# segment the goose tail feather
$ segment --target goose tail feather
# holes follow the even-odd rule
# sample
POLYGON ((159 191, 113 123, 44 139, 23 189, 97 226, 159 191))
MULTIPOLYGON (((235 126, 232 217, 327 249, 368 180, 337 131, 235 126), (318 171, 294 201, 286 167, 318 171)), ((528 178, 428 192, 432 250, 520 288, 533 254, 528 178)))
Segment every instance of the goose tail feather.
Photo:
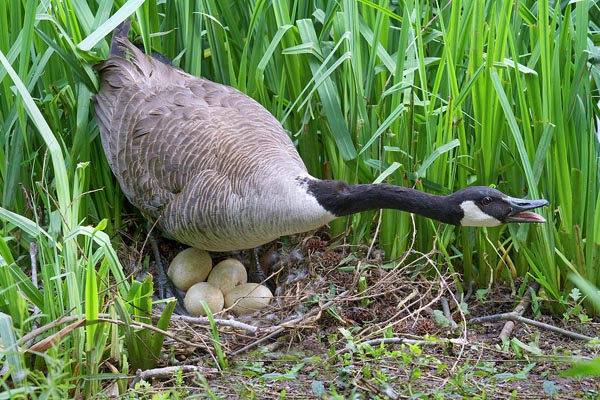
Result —
POLYGON ((113 32, 110 49, 110 57, 118 57, 125 58, 125 51, 122 47, 122 43, 128 39, 128 35, 130 30, 131 22, 129 19, 127 19, 117 26, 113 32))

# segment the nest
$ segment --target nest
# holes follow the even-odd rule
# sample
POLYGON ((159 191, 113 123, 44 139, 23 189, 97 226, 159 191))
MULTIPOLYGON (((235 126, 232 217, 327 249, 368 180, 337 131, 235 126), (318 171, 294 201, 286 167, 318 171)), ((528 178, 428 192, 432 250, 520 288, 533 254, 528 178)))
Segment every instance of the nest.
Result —
MULTIPOLYGON (((301 341, 303 348, 317 343, 318 338, 339 334, 341 328, 351 329, 355 341, 366 341, 383 337, 385 331, 411 338, 438 334, 441 327, 433 322, 433 307, 443 296, 455 298, 449 287, 449 276, 438 273, 438 280, 422 277, 419 271, 435 269, 439 271, 434 261, 434 252, 425 254, 412 250, 395 262, 382 264, 382 253, 364 248, 351 248, 346 245, 333 246, 323 237, 313 236, 306 239, 283 255, 273 256, 272 247, 269 257, 274 260, 271 275, 277 286, 274 299, 269 307, 252 315, 236 316, 225 310, 215 316, 221 350, 229 357, 236 356, 259 346, 290 346, 301 341)), ((174 336, 164 341, 164 353, 169 354, 182 363, 196 362, 208 355, 216 360, 215 348, 208 319, 173 316, 170 329, 174 336)), ((344 342, 340 340, 339 347, 343 348, 344 342)))

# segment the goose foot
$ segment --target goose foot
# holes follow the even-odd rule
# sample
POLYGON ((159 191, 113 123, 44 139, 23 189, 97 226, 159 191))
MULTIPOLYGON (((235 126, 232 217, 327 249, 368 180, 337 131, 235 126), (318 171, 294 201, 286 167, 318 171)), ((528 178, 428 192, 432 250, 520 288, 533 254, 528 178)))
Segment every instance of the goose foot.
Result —
POLYGON ((172 282, 167 275, 165 265, 163 262, 158 246, 158 241, 155 232, 149 226, 149 241, 154 255, 158 277, 156 278, 159 299, 166 299, 172 297, 176 297, 177 303, 174 312, 180 315, 189 315, 186 310, 184 304, 183 296, 181 292, 172 282))
POLYGON ((275 289, 275 285, 272 279, 270 279, 264 272, 261 265, 260 258, 258 253, 259 249, 258 248, 254 248, 249 251, 248 282, 258 283, 267 286, 273 293, 275 289))

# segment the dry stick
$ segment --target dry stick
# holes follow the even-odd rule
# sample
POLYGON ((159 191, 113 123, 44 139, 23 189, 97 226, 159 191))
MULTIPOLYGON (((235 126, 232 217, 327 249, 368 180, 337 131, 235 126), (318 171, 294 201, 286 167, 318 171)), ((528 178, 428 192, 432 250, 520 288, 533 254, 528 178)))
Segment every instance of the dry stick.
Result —
POLYGON ((209 373, 216 373, 220 372, 215 368, 211 368, 194 365, 184 365, 180 366, 173 366, 143 370, 138 369, 134 378, 130 384, 130 388, 134 388, 136 384, 142 380, 148 381, 148 380, 156 378, 169 378, 171 377, 180 370, 184 373, 197 372, 201 372, 202 374, 209 373))
POLYGON ((479 323, 499 321, 515 321, 520 322, 561 334, 575 339, 589 341, 593 340, 594 338, 585 335, 570 331, 551 325, 537 321, 518 315, 513 312, 508 313, 504 313, 470 319, 469 323, 479 323))
MULTIPOLYGON (((38 245, 37 242, 30 242, 29 250, 31 266, 31 279, 32 283, 35 287, 39 289, 38 283, 37 264, 38 245)), ((36 308, 39 313, 39 310, 36 305, 35 310, 36 308)))
MULTIPOLYGON (((31 242, 29 250, 31 263, 31 279, 32 283, 35 287, 39 289, 38 279, 37 264, 38 246, 37 242, 31 242)), ((32 324, 32 328, 35 329, 38 327, 40 319, 40 311, 37 305, 34 305, 33 311, 33 315, 35 318, 32 324)), ((34 339, 33 336, 29 343, 25 343, 24 347, 30 347, 34 339)))
MULTIPOLYGON (((439 294, 428 302, 427 304, 421 305, 418 309, 411 312, 409 316, 402 318, 398 320, 397 318, 400 314, 400 313, 406 309, 408 313, 408 311, 412 305, 416 304, 420 301, 418 300, 412 303, 407 306, 403 306, 415 296, 419 293, 415 290, 398 304, 397 307, 400 310, 381 324, 380 323, 381 327, 374 331, 367 334, 366 337, 374 336, 384 331, 389 324, 393 324, 398 323, 405 320, 410 316, 419 315, 422 311, 426 311, 430 309, 439 299, 442 296, 439 294)), ((374 340, 379 340, 377 339, 371 339, 374 340)))
POLYGON ((458 324, 454 321, 451 314, 449 305, 448 300, 446 297, 442 297, 441 296, 440 301, 445 318, 446 318, 451 326, 452 329, 456 329, 458 328, 458 324))
POLYGON ((42 326, 38 328, 32 330, 16 342, 20 346, 25 346, 30 347, 26 345, 38 336, 49 330, 50 330, 64 324, 72 323, 80 319, 79 317, 75 316, 68 316, 64 317, 61 317, 42 326))
POLYGON ((425 345, 443 345, 446 343, 451 343, 455 344, 464 345, 469 344, 463 339, 444 339, 437 341, 422 340, 403 338, 379 338, 377 339, 373 339, 360 343, 365 344, 372 346, 378 346, 382 344, 390 345, 391 344, 400 344, 425 345))
POLYGON ((272 338, 279 336, 285 329, 285 328, 280 326, 276 330, 265 336, 259 339, 232 353, 231 356, 235 356, 245 352, 252 348, 257 346, 266 341, 272 338))
POLYGON ((333 300, 331 300, 322 306, 318 308, 313 308, 311 311, 304 315, 295 319, 281 323, 278 328, 266 336, 259 339, 232 353, 231 352, 231 356, 235 356, 245 352, 272 338, 276 337, 286 330, 286 328, 292 327, 296 324, 305 321, 315 315, 329 308, 333 305, 339 300, 346 296, 350 291, 345 291, 333 300))
MULTIPOLYGON (((222 326, 227 326, 238 329, 248 331, 246 332, 255 333, 258 329, 258 327, 241 322, 233 320, 218 319, 214 319, 215 323, 222 326)), ((173 315, 171 320, 180 320, 189 323, 203 325, 209 325, 209 320, 205 317, 195 317, 179 315, 173 315)))
POLYGON ((464 302, 467 302, 471 296, 472 295, 475 284, 475 282, 473 281, 471 281, 468 286, 468 289, 463 299, 464 302))
POLYGON ((361 376, 354 383, 355 387, 361 388, 358 383, 362 384, 364 388, 361 389, 380 395, 377 397, 381 397, 393 400, 397 400, 399 398, 392 388, 388 383, 383 387, 375 383, 368 381, 365 377, 361 376))
MULTIPOLYGON (((529 286, 529 290, 524 295, 522 300, 512 312, 514 315, 522 316, 525 310, 529 305, 531 301, 533 294, 539 290, 540 286, 539 282, 534 282, 529 286)), ((507 321, 504 326, 500 334, 500 339, 507 339, 510 337, 513 330, 516 325, 514 321, 507 321)))
POLYGON ((457 289, 454 293, 455 298, 461 298, 461 302, 467 303, 473 292, 474 287, 476 282, 472 281, 468 284, 467 291, 462 293, 457 289))
POLYGON ((145 329, 148 329, 163 335, 191 347, 199 347, 198 344, 193 343, 181 338, 170 332, 163 330, 152 325, 136 321, 133 321, 129 324, 123 321, 111 318, 110 314, 101 313, 96 320, 87 321, 86 318, 81 318, 77 316, 67 316, 51 322, 30 332, 21 338, 17 343, 21 345, 28 342, 33 337, 35 337, 53 328, 66 323, 73 323, 79 321, 85 321, 85 324, 102 322, 116 324, 116 325, 125 326, 129 325, 145 329))
POLYGON ((90 323, 99 322, 111 323, 122 326, 133 326, 154 331, 155 332, 163 335, 171 339, 181 343, 189 347, 195 348, 200 347, 200 345, 186 340, 179 337, 175 334, 168 331, 163 330, 150 324, 143 323, 138 321, 133 321, 129 324, 123 321, 109 318, 102 317, 98 317, 95 321, 89 321, 90 323))
POLYGON ((382 221, 382 213, 380 209, 377 225, 376 223, 376 228, 373 237, 373 239, 370 244, 365 258, 367 260, 369 260, 371 253, 373 249, 379 233, 382 221))
MULTIPOLYGON (((76 316, 66 316, 55 320, 45 325, 31 331, 25 335, 18 341, 18 345, 22 346, 45 332, 61 325, 75 322, 82 319, 76 316)), ((155 331, 183 344, 193 347, 198 347, 198 345, 187 341, 176 336, 167 331, 164 331, 152 325, 134 321, 131 324, 137 326, 155 331)), ((216 325, 228 326, 248 331, 253 333, 258 329, 253 326, 238 322, 229 320, 215 319, 216 325)), ((123 321, 113 319, 112 320, 110 314, 99 314, 98 322, 114 323, 120 325, 125 325, 123 321)), ((199 324, 208 325, 208 319, 187 317, 190 319, 180 318, 186 321, 199 324)), ((92 322, 96 321, 88 321, 92 322)))
MULTIPOLYGON (((464 343, 467 343, 467 337, 468 333, 467 324, 466 318, 464 313, 460 307, 460 302, 451 290, 445 280, 443 275, 437 267, 436 264, 428 260, 428 261, 436 272, 440 278, 441 288, 446 290, 451 298, 457 306, 460 313, 460 316, 463 323, 462 335, 461 335, 464 340, 464 343)), ((461 358, 467 344, 462 344, 459 352, 451 368, 451 371, 454 371, 458 364, 461 358)), ((437 235, 434 244, 435 247, 437 240, 437 235)), ((449 320, 453 321, 452 319, 449 320)))
MULTIPOLYGON (((382 221, 382 214, 383 214, 382 210, 379 210, 378 215, 378 221, 376 225, 375 231, 373 236, 373 240, 372 240, 367 252, 366 256, 366 260, 368 260, 371 254, 373 248, 377 239, 379 234, 382 221)), ((382 161, 381 163, 382 157, 382 143, 381 139, 379 140, 378 141, 378 151, 380 163, 379 168, 380 166, 380 170, 382 166, 382 161)))

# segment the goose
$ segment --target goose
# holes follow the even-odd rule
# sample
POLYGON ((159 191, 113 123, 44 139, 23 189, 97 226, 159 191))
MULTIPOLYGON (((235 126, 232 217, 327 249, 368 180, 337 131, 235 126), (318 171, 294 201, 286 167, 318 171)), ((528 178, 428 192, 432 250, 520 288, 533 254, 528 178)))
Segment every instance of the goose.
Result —
POLYGON ((110 166, 128 200, 163 231, 181 243, 207 251, 222 252, 255 248, 283 236, 314 230, 336 218, 374 209, 395 209, 413 213, 448 224, 467 226, 491 227, 509 223, 543 223, 546 219, 530 210, 547 205, 549 201, 513 198, 491 187, 481 186, 467 187, 449 195, 434 195, 410 188, 386 184, 351 184, 337 180, 322 180, 311 176, 288 135, 278 120, 256 101, 236 89, 188 74, 155 57, 148 56, 128 40, 129 24, 128 20, 113 32, 109 58, 94 67, 100 76, 100 88, 93 100, 103 148, 110 166))

